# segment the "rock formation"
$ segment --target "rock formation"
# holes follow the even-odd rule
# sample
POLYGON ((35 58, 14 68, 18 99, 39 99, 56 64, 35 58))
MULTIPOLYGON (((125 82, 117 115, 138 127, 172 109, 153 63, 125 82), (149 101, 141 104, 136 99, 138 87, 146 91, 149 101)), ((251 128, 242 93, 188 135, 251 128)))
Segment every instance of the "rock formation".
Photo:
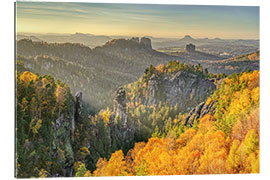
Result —
POLYGON ((122 122, 122 126, 125 127, 126 127, 127 120, 126 111, 126 93, 124 88, 120 87, 120 89, 119 87, 115 93, 114 98, 114 112, 116 116, 120 116, 119 117, 122 122))
POLYGON ((74 154, 72 144, 75 128, 75 122, 77 122, 81 123, 82 119, 81 115, 82 109, 82 93, 78 91, 75 95, 75 103, 73 100, 73 111, 65 114, 61 114, 54 122, 52 126, 53 131, 52 134, 53 138, 51 156, 53 159, 57 159, 58 162, 64 164, 64 167, 61 172, 57 172, 51 171, 55 173, 51 175, 54 177, 65 176, 72 176, 73 174, 74 154), (59 153, 64 153, 64 159, 59 156, 59 153))
POLYGON ((195 120, 202 118, 204 115, 208 114, 213 115, 215 113, 215 109, 214 107, 215 103, 213 102, 212 102, 208 104, 205 102, 203 102, 201 103, 192 109, 188 114, 185 120, 185 125, 189 125, 192 126, 192 124, 193 124, 195 120))
POLYGON ((81 120, 82 103, 82 92, 77 92, 75 95, 75 106, 74 115, 74 119, 76 122, 80 122, 81 120))
POLYGON ((143 48, 148 49, 152 49, 151 40, 151 39, 144 37, 142 37, 141 40, 140 44, 143 48))
POLYGON ((53 137, 52 158, 59 158, 59 150, 64 152, 65 154, 65 160, 66 161, 62 162, 60 161, 64 161, 60 158, 59 160, 60 162, 65 164, 65 169, 64 167, 63 172, 58 172, 53 175, 54 177, 63 176, 72 176, 73 174, 74 154, 72 146, 72 144, 75 128, 75 123, 82 123, 82 92, 77 92, 75 95, 75 103, 73 100, 73 105, 74 109, 73 109, 72 113, 66 114, 62 114, 57 118, 52 126, 53 130, 53 137))
POLYGON ((128 39, 114 39, 106 43, 103 47, 117 49, 130 49, 134 50, 138 49, 145 50, 152 50, 151 39, 144 37, 143 36, 140 40, 138 37, 133 37, 133 38, 126 40, 128 39))
POLYGON ((139 38, 137 37, 132 37, 131 40, 132 41, 139 44, 139 38))
POLYGON ((70 131, 71 123, 70 118, 72 117, 65 117, 63 113, 55 121, 53 125, 53 134, 52 132, 53 137, 52 148, 51 157, 54 158, 58 159, 59 163, 64 163, 65 168, 60 172, 55 172, 54 177, 58 177, 61 173, 61 176, 71 176, 72 174, 72 168, 74 161, 74 154, 71 143, 71 136, 70 131), (61 152, 62 150, 65 154, 65 159, 63 159, 59 158, 59 152, 61 152))
POLYGON ((210 80, 206 78, 203 78, 196 74, 191 73, 184 71, 178 71, 174 76, 168 75, 160 77, 157 75, 152 75, 148 82, 146 93, 147 94, 146 101, 144 104, 149 105, 157 104, 159 101, 168 102, 173 105, 179 104, 180 111, 187 112, 191 108, 192 108, 200 102, 204 101, 207 96, 211 94, 211 93, 216 87, 214 83, 210 80))
POLYGON ((191 44, 186 45, 186 49, 185 47, 186 51, 187 52, 195 52, 195 45, 191 44))
POLYGON ((116 137, 116 139, 112 138, 111 139, 111 147, 116 141, 118 145, 125 149, 129 149, 132 144, 134 140, 134 136, 135 128, 133 124, 129 122, 128 121, 127 117, 126 100, 126 92, 124 88, 123 87, 119 87, 114 94, 114 100, 113 105, 114 103, 114 109, 112 114, 109 119, 109 124, 111 137, 116 137))

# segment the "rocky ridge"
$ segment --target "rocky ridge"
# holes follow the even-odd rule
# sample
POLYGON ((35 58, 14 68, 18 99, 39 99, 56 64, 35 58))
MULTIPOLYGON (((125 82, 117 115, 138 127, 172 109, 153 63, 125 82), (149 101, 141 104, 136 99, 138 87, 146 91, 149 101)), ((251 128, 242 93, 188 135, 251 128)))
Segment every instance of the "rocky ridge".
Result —
POLYGON ((169 102, 170 104, 174 106, 178 104, 180 109, 184 112, 188 110, 198 103, 206 98, 216 88, 214 82, 206 78, 202 78, 198 75, 191 73, 183 71, 179 71, 173 75, 169 75, 161 77, 157 75, 153 75, 148 82, 146 90, 147 98, 146 96, 145 104, 150 105, 156 104, 161 101, 165 102, 169 102))
POLYGON ((152 50, 151 39, 144 37, 143 36, 140 40, 138 37, 134 37, 130 39, 114 39, 105 43, 106 44, 100 47, 106 48, 110 48, 125 49, 131 49, 135 50, 140 49, 148 50, 152 50))

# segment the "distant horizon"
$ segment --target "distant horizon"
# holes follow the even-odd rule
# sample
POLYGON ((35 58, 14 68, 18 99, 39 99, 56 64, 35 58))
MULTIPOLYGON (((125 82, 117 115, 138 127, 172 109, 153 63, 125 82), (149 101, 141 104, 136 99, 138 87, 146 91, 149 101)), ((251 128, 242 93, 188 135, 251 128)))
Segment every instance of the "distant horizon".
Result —
POLYGON ((128 37, 140 37, 138 38, 145 37, 159 38, 170 39, 182 39, 187 36, 189 36, 194 39, 203 39, 207 38, 211 40, 215 39, 232 40, 261 40, 258 38, 230 38, 212 37, 213 38, 202 36, 198 36, 198 37, 187 34, 183 36, 167 37, 163 37, 148 35, 137 36, 135 35, 114 35, 96 34, 90 33, 88 32, 84 33, 80 32, 68 33, 54 33, 52 32, 48 33, 44 33, 26 32, 16 32, 17 34, 18 35, 34 36, 35 35, 63 35, 63 36, 67 35, 82 34, 86 35, 101 36, 113 37, 117 36, 128 37))
POLYGON ((195 38, 202 38, 207 37, 210 39, 218 38, 225 39, 259 39, 259 7, 255 6, 220 6, 198 5, 169 5, 147 4, 122 4, 100 3, 43 2, 16 2, 16 32, 25 33, 27 32, 41 34, 51 33, 56 34, 72 34, 79 32, 85 34, 91 32, 91 34, 109 36, 134 36, 138 37, 149 36, 165 38, 180 38, 188 34, 195 38))

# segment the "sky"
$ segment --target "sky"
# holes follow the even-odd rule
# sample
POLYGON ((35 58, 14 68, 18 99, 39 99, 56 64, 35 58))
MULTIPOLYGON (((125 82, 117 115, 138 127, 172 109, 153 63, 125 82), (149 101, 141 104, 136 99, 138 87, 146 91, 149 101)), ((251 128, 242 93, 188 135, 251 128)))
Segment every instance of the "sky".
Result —
POLYGON ((138 36, 148 36, 174 38, 179 38, 188 34, 196 38, 202 38, 206 37, 210 38, 241 39, 259 39, 259 7, 253 6, 210 6, 188 5, 169 5, 123 4, 106 4, 59 2, 16 2, 16 31, 19 33, 25 32, 32 33, 88 33, 98 35, 138 36))

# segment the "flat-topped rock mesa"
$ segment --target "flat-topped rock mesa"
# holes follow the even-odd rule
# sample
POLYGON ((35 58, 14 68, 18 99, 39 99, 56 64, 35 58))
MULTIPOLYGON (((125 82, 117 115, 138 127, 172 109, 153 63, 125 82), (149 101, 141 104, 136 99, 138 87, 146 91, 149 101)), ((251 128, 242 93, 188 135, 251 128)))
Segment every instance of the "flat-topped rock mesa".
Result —
POLYGON ((105 48, 120 49, 125 49, 123 50, 130 49, 139 49, 152 50, 152 48, 151 39, 144 37, 143 36, 140 40, 138 37, 134 37, 130 39, 114 39, 110 41, 108 41, 105 45, 101 46, 101 48, 105 48))

